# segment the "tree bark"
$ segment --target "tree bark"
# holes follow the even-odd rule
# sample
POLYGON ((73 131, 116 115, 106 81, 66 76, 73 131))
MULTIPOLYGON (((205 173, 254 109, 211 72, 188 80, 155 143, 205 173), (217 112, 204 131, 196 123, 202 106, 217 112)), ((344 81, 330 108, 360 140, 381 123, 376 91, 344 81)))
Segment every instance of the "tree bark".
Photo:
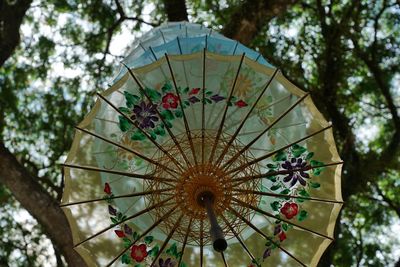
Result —
POLYGON ((256 1, 252 0, 247 0, 238 6, 232 15, 229 23, 225 25, 224 29, 222 30, 222 34, 238 41, 245 45, 249 45, 251 42, 257 35, 260 31, 271 19, 287 10, 291 6, 300 1, 296 0, 283 0, 279 1, 271 0, 260 0, 256 1))
POLYGON ((40 186, 35 178, 31 176, 4 145, 3 143, 0 143, 0 182, 10 189, 13 195, 30 214, 43 226, 44 230, 53 243, 64 256, 69 266, 79 267, 86 265, 80 256, 73 248, 72 238, 68 222, 62 210, 56 200, 50 195, 40 186))
POLYGON ((175 21, 188 21, 188 15, 185 0, 163 0, 164 6, 165 11, 167 15, 168 21, 174 22, 175 21))
POLYGON ((0 3, 0 66, 2 66, 7 59, 8 59, 20 42, 20 38, 19 29, 26 12, 30 6, 32 0, 28 0, 10 1, 2 0, 0 3))

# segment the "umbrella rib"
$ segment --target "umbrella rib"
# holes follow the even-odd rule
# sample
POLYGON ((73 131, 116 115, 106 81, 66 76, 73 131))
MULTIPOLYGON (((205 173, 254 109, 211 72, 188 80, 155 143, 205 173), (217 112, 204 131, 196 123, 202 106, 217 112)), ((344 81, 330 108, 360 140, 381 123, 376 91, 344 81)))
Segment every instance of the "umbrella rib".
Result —
POLYGON ((181 169, 181 172, 185 168, 167 151, 157 142, 145 131, 139 126, 137 122, 133 121, 131 118, 121 111, 110 101, 100 94, 98 92, 97 95, 109 105, 126 119, 141 132, 141 133, 145 135, 149 141, 150 141, 159 149, 173 162, 174 162, 177 167, 181 169))
MULTIPOLYGON (((175 183, 176 181, 175 179, 163 178, 150 175, 146 175, 133 173, 123 172, 125 171, 119 171, 108 169, 104 169, 96 167, 79 165, 69 164, 60 164, 64 167, 74 168, 79 169, 108 173, 124 176, 141 179, 146 180, 162 181, 160 182, 166 181, 175 183)), ((166 183, 167 184, 173 186, 173 185, 166 183)))
POLYGON ((106 228, 85 239, 74 245, 74 248, 90 240, 111 229, 116 226, 121 224, 127 221, 137 217, 150 211, 153 210, 153 209, 161 206, 170 200, 174 198, 174 196, 172 196, 168 198, 145 209, 124 219, 119 222, 115 224, 113 224, 106 228))
MULTIPOLYGON (((155 110, 158 116, 162 122, 171 138, 177 147, 185 161, 188 166, 191 166, 190 162, 187 157, 172 131, 171 130, 166 123, 163 117, 160 113, 157 107, 155 110)), ((141 93, 144 95, 151 105, 155 105, 154 104, 146 92, 143 86, 133 72, 126 64, 122 63, 128 71, 130 75, 134 80, 138 86, 141 93)))
POLYGON ((189 222, 189 223, 185 236, 184 240, 180 254, 178 265, 177 265, 178 267, 182 265, 181 264, 183 257, 184 252, 187 242, 191 227, 191 226, 193 219, 191 218, 189 222))
POLYGON ((311 170, 319 168, 332 166, 339 165, 343 164, 345 162, 341 161, 340 162, 336 162, 324 164, 317 165, 313 166, 309 165, 301 168, 287 169, 289 170, 272 171, 265 173, 257 175, 251 176, 246 176, 234 179, 232 179, 232 182, 239 182, 241 183, 234 184, 233 188, 245 182, 252 180, 265 178, 273 176, 280 175, 290 174, 296 172, 302 172, 311 170))
POLYGON ((135 151, 109 139, 90 131, 79 127, 77 126, 74 127, 79 130, 97 138, 125 150, 149 162, 166 170, 167 171, 172 175, 177 178, 179 178, 174 175, 176 174, 180 174, 178 172, 172 169, 141 154, 135 151), (171 173, 176 173, 174 174, 171 173))
POLYGON ((332 124, 328 126, 323 128, 315 132, 297 140, 287 145, 280 148, 265 155, 255 159, 232 170, 228 171, 227 174, 228 174, 240 171, 267 158, 268 158, 277 153, 292 146, 293 145, 308 139, 328 129, 332 128, 332 124))
POLYGON ((224 148, 222 152, 217 160, 215 165, 218 166, 222 160, 231 145, 241 130, 247 120, 262 97, 274 79, 279 70, 280 69, 275 69, 275 70, 263 89, 256 100, 253 104, 250 109, 242 120, 239 126, 234 133, 229 141, 224 148))
POLYGON ((177 204, 172 208, 158 220, 152 225, 133 242, 127 247, 116 257, 110 262, 105 266, 108 267, 110 266, 127 251, 138 241, 142 238, 144 237, 150 232, 159 224, 173 212, 178 206, 178 204, 177 204))
POLYGON ((237 82, 241 69, 245 57, 245 53, 243 53, 241 57, 234 81, 231 88, 229 95, 226 101, 226 105, 225 106, 224 111, 218 130, 217 135, 212 147, 211 154, 208 161, 211 163, 213 160, 216 148, 219 141, 219 140, 225 121, 230 102, 232 98, 234 90, 236 86, 237 82))
POLYGON ((296 223, 294 223, 286 219, 277 217, 277 216, 265 211, 246 203, 238 199, 233 197, 232 200, 236 202, 240 205, 251 209, 264 215, 274 219, 279 220, 303 230, 319 236, 330 240, 332 241, 334 240, 333 238, 323 234, 317 232, 308 228, 302 226, 296 223))
POLYGON ((135 193, 121 195, 106 197, 98 198, 87 200, 80 201, 76 202, 67 203, 65 204, 61 204, 60 207, 64 207, 73 205, 77 205, 82 204, 95 202, 100 201, 107 201, 112 199, 125 198, 131 197, 144 196, 146 195, 160 193, 173 190, 173 188, 166 188, 168 189, 152 190, 135 193))
MULTIPOLYGON (((266 106, 260 107, 258 110, 259 112, 264 111, 283 101, 284 101, 290 97, 292 95, 288 94, 287 96, 280 98, 280 99, 273 102, 266 106)), ((226 131, 231 129, 233 127, 237 125, 236 123, 232 123, 231 125, 227 126, 226 131)), ((258 114, 254 113, 248 118, 250 118, 257 115, 258 114)), ((228 116, 228 121, 231 115, 232 116, 233 113, 232 113, 228 116)), ((243 134, 238 134, 238 136, 242 135, 243 134)), ((259 132, 258 130, 257 132, 259 132)))
POLYGON ((281 246, 271 238, 269 237, 265 234, 259 229, 249 221, 240 214, 235 210, 233 208, 229 207, 229 210, 235 214, 237 216, 249 226, 266 239, 272 243, 285 253, 290 257, 300 264, 304 267, 307 267, 307 265, 306 265, 298 259, 292 254, 281 246))
POLYGON ((165 56, 167 63, 174 85, 175 91, 178 97, 179 103, 180 108, 182 113, 185 127, 187 137, 190 144, 190 146, 193 156, 194 161, 197 166, 197 159, 192 139, 191 134, 185 112, 183 107, 183 103, 178 89, 175 77, 170 61, 169 57, 167 53, 165 53, 165 56))
POLYGON ((306 94, 299 98, 298 100, 279 116, 267 127, 256 137, 249 143, 224 164, 223 167, 226 170, 242 153, 248 149, 260 138, 276 124, 304 100, 309 94, 310 93, 306 93, 306 94))
POLYGON ((183 213, 178 219, 173 228, 170 232, 167 237, 164 241, 156 256, 153 261, 151 265, 149 266, 154 266, 155 263, 164 250, 172 236, 175 232, 176 230, 179 226, 179 224, 183 216, 183 213))
POLYGON ((202 127, 201 133, 202 135, 202 142, 201 146, 202 152, 201 150, 202 160, 202 164, 204 164, 204 157, 205 151, 204 153, 205 145, 205 81, 206 55, 206 48, 204 48, 203 53, 203 67, 202 90, 202 127))
POLYGON ((235 192, 239 192, 243 194, 254 194, 258 195, 275 197, 280 198, 292 198, 306 200, 322 202, 339 204, 343 204, 344 202, 342 201, 326 199, 317 198, 300 196, 294 195, 290 195, 280 194, 269 192, 265 192, 253 190, 235 189, 234 190, 235 192))
POLYGON ((221 254, 224 264, 225 267, 228 267, 228 265, 226 261, 226 259, 224 255, 224 252, 221 252, 221 254))
POLYGON ((225 217, 221 214, 220 216, 221 216, 225 223, 233 234, 234 234, 235 238, 236 238, 247 253, 251 260, 254 261, 256 260, 250 251, 241 239, 238 234, 234 229, 232 226, 225 217))

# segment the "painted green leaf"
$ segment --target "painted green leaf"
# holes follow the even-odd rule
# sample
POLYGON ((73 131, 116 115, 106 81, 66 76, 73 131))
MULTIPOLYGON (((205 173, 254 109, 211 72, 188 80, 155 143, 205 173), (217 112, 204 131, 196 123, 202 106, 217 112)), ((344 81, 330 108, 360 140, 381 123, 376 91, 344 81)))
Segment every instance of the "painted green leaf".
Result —
POLYGON ((140 102, 141 98, 139 96, 135 95, 132 94, 126 91, 124 91, 124 95, 126 100, 126 104, 128 108, 132 108, 133 106, 138 104, 140 102))
POLYGON ((288 229, 288 225, 286 224, 282 224, 282 227, 284 231, 287 231, 288 229))
POLYGON ((136 232, 135 231, 132 235, 133 239, 136 240, 137 240, 137 239, 139 236, 140 235, 136 232))
POLYGON ((292 146, 292 152, 294 157, 298 157, 302 155, 303 153, 307 151, 306 148, 303 147, 299 145, 296 144, 292 146))
POLYGON ((299 195, 306 197, 310 197, 309 193, 304 189, 302 189, 299 193, 299 195))
POLYGON ((287 159, 287 155, 286 155, 285 151, 280 151, 278 152, 277 152, 273 158, 274 161, 285 161, 287 159))
POLYGON ((112 217, 110 217, 110 218, 113 223, 114 224, 118 224, 118 220, 116 218, 112 217))
POLYGON ((124 237, 123 239, 124 247, 126 248, 130 247, 131 243, 131 240, 128 238, 124 237))
POLYGON ((276 182, 277 180, 276 176, 269 176, 271 177, 267 177, 267 179, 273 182, 276 182))
POLYGON ((131 257, 127 254, 123 254, 121 258, 122 263, 125 264, 130 264, 131 262, 131 257))
POLYGON ((131 112, 131 109, 130 109, 126 107, 119 107, 118 109, 122 112, 128 114, 132 113, 131 112))
POLYGON ((166 133, 164 129, 160 126, 158 127, 154 130, 154 132, 156 135, 165 136, 166 133))
POLYGON ((301 210, 297 217, 298 221, 302 221, 306 219, 308 214, 308 212, 304 210, 301 210))
POLYGON ((146 137, 143 133, 137 130, 137 131, 134 132, 131 136, 131 140, 140 141, 145 139, 146 137))
POLYGON ((157 245, 153 247, 149 252, 148 250, 148 255, 150 255, 152 257, 156 257, 159 251, 159 246, 157 243, 157 245))
POLYGON ((310 164, 312 167, 316 167, 324 165, 324 163, 316 160, 312 160, 311 159, 310 164))
POLYGON ((271 169, 276 169, 278 166, 275 164, 267 164, 267 167, 271 169))
POLYGON ((277 190, 277 189, 281 188, 281 185, 279 184, 278 184, 271 186, 270 190, 271 189, 273 191, 277 190))
POLYGON ((176 258, 180 257, 179 256, 178 254, 179 254, 177 250, 177 246, 176 243, 173 243, 166 251, 167 254, 172 256, 176 258))
POLYGON ((314 156, 314 152, 309 152, 306 157, 306 158, 304 159, 309 160, 314 156))
POLYGON ((320 186, 320 184, 316 182, 309 182, 309 183, 312 188, 319 188, 320 186))
POLYGON ((180 118, 184 115, 183 114, 181 110, 176 110, 175 112, 175 116, 179 118, 180 118))
POLYGON ((161 87, 162 92, 166 93, 171 91, 172 90, 172 86, 171 84, 167 82, 167 83, 164 84, 162 88, 161 87))
POLYGON ((174 118, 174 117, 173 113, 169 110, 165 110, 161 112, 162 117, 166 120, 173 120, 174 118))
POLYGON ((125 117, 121 116, 117 117, 119 118, 119 127, 121 130, 121 131, 125 132, 129 130, 132 126, 130 122, 125 117))
POLYGON ((147 236, 144 238, 144 242, 148 245, 153 242, 154 238, 153 236, 147 236))
POLYGON ((155 90, 150 88, 145 88, 146 95, 148 96, 153 103, 159 102, 161 99, 161 94, 155 90))
POLYGON ((281 191, 280 194, 284 194, 285 195, 289 194, 290 190, 289 189, 285 189, 281 191))
POLYGON ((187 265, 183 262, 182 261, 179 267, 187 267, 187 265))
POLYGON ((271 208, 275 211, 278 211, 280 206, 279 202, 277 201, 275 201, 270 204, 271 208))

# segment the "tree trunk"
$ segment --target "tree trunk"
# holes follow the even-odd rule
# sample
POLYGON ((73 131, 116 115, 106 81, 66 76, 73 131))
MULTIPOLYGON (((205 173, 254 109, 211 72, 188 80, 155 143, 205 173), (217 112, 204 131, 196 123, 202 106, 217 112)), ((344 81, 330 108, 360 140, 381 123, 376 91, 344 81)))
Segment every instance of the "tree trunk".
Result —
POLYGON ((64 256, 69 266, 79 267, 86 265, 78 253, 73 248, 72 238, 68 222, 62 210, 56 200, 44 190, 34 177, 33 178, 1 142, 0 144, 0 182, 9 188, 13 195, 30 214, 43 226, 44 230, 53 243, 64 256))

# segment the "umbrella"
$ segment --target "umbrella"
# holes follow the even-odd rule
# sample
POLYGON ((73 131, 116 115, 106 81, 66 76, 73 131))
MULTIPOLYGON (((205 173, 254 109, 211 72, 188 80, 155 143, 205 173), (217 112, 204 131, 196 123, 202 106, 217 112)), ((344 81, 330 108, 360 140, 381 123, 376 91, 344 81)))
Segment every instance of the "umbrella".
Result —
POLYGON ((99 94, 93 109, 78 126, 71 149, 65 163, 65 187, 61 205, 71 226, 75 248, 90 266, 315 266, 324 251, 333 239, 333 229, 342 204, 340 184, 341 162, 336 149, 330 125, 317 110, 309 95, 295 86, 257 53, 246 48, 237 55, 239 44, 216 33, 214 38, 204 27, 186 23, 174 23, 154 29, 134 45, 110 88, 99 94), (182 42, 197 49, 183 50, 182 42), (152 56, 151 62, 145 61, 152 56))

